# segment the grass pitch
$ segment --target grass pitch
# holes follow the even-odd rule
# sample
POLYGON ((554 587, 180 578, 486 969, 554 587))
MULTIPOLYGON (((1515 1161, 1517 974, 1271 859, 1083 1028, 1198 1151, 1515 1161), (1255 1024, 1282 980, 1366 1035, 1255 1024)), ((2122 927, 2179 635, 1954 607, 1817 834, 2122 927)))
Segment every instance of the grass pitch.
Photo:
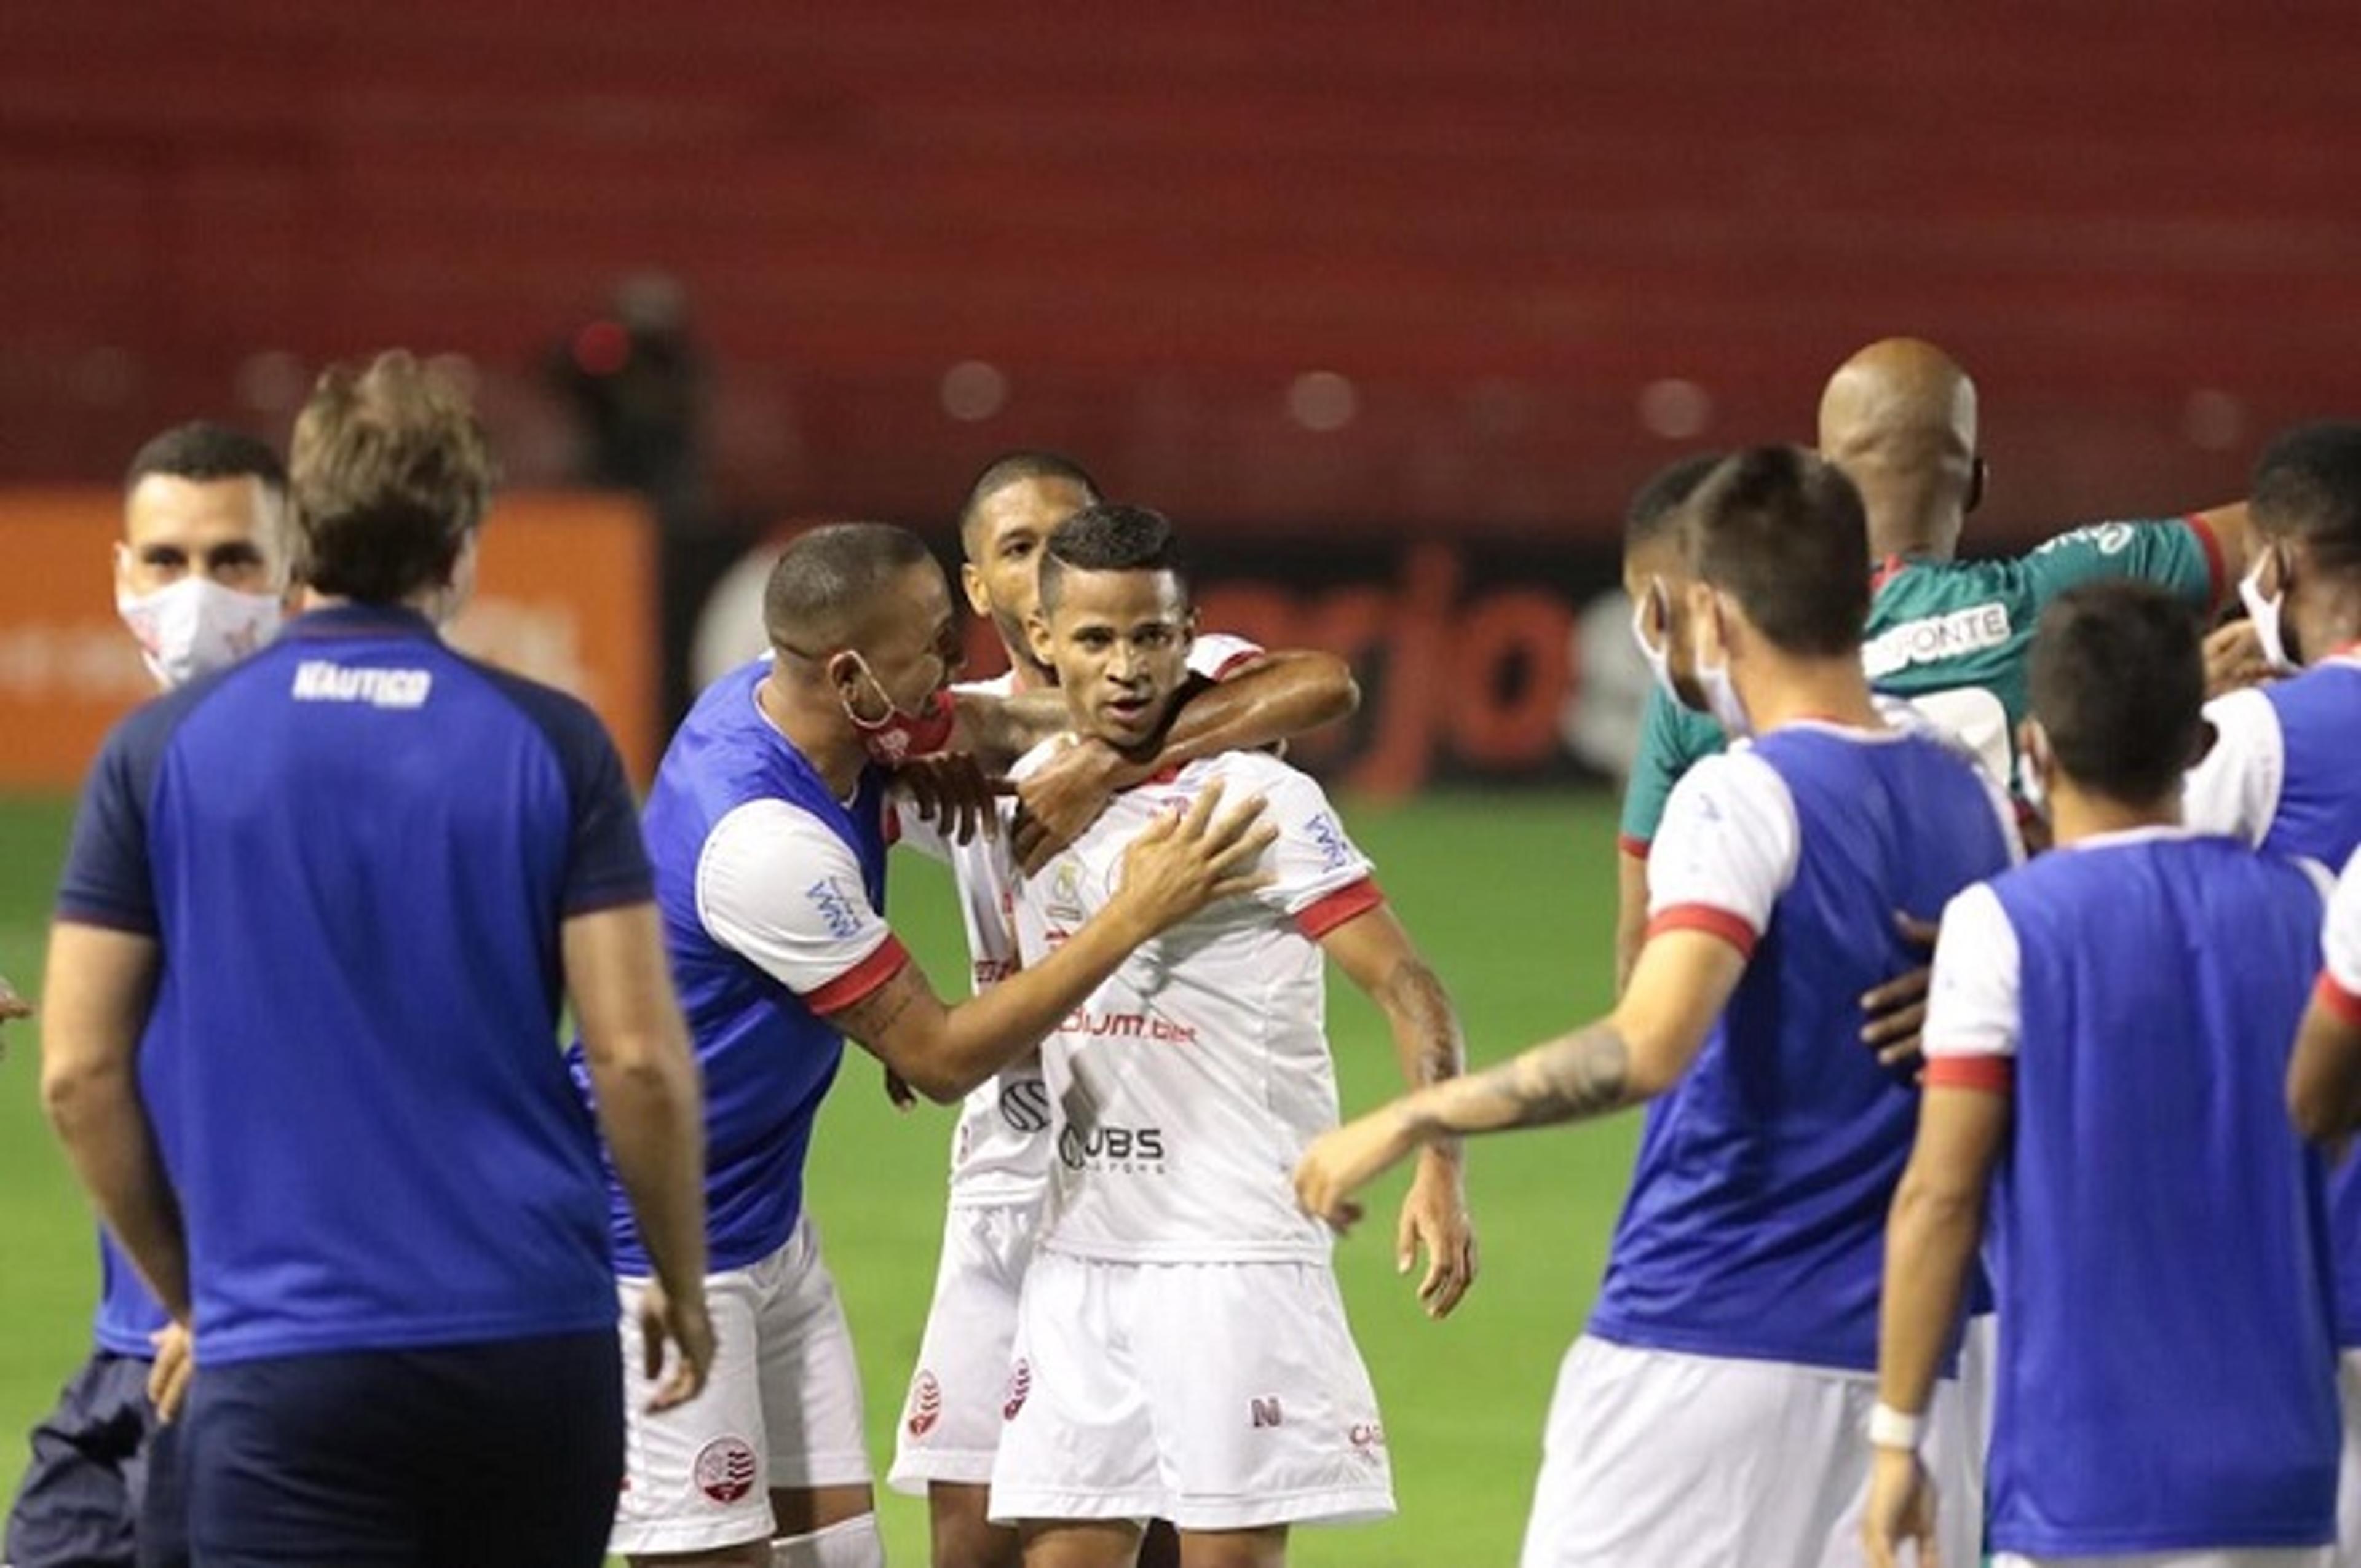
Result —
MULTIPOLYGON (((1383 1526, 1300 1532, 1292 1560, 1312 1568, 1512 1563, 1537 1464, 1543 1417, 1559 1361, 1587 1311, 1628 1175, 1637 1121, 1629 1115, 1601 1125, 1483 1141, 1472 1146, 1469 1180, 1481 1251, 1477 1286, 1450 1321, 1426 1322, 1389 1256, 1400 1175, 1375 1195, 1367 1231, 1341 1245, 1336 1257, 1356 1331, 1381 1397, 1401 1514, 1383 1526)), ((1614 890, 1612 806, 1604 795, 1455 795, 1390 808, 1347 806, 1345 815, 1397 907, 1460 1005, 1475 1062, 1490 1061, 1596 1014, 1609 1001, 1614 890)), ((873 1063, 855 1050, 820 1121, 807 1190, 859 1343, 873 1459, 882 1476, 928 1304, 940 1232, 950 1115, 929 1110, 897 1116, 884 1102, 873 1063)), ((97 1269, 90 1222, 37 1106, 38 1032, 19 1025, 9 1031, 0 1082, 0 1492, 11 1497, 27 1454, 23 1436, 85 1354, 97 1269)), ((0 799, 0 970, 33 996, 39 981, 48 905, 64 850, 71 807, 61 801, 0 799)), ((893 922, 935 976, 959 976, 967 968, 955 910, 941 870, 912 855, 895 867, 893 922)), ((1347 983, 1333 985, 1330 1024, 1346 1113, 1371 1106, 1400 1085, 1380 1016, 1347 983)), ((881 1488, 880 1513, 893 1563, 927 1562, 924 1505, 881 1488)))

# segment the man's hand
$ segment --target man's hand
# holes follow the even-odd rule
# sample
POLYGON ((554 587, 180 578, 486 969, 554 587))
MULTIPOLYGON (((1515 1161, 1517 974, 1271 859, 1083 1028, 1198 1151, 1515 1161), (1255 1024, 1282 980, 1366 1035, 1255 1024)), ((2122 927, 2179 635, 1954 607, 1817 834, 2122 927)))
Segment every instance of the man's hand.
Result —
POLYGON ((2277 677, 2263 654, 2258 635, 2252 620, 2237 620, 2217 628, 2206 637, 2202 644, 2205 676, 2205 696, 2208 700, 2227 693, 2268 683, 2277 677))
POLYGON ((962 752, 942 752, 907 758, 894 773, 895 786, 907 794, 920 818, 936 824, 947 837, 962 845, 972 842, 980 830, 987 838, 997 836, 999 822, 995 796, 1012 792, 1007 781, 987 774, 972 756, 962 752))
POLYGON ((1278 836, 1277 826, 1259 822, 1266 804, 1259 796, 1214 820, 1223 789, 1217 781, 1202 791, 1186 811, 1161 815, 1134 839, 1122 862, 1120 884, 1110 905, 1128 904, 1149 937, 1161 932, 1220 899, 1251 892, 1269 883, 1270 876, 1253 868, 1278 836))
POLYGON ((1431 1149, 1422 1160, 1400 1212, 1397 1241, 1397 1273, 1409 1274, 1422 1245, 1429 1262, 1416 1295, 1428 1316, 1438 1321, 1451 1314, 1474 1281, 1477 1270, 1475 1237, 1457 1164, 1431 1149))
POLYGON ((1116 790, 1139 780, 1143 772, 1104 741, 1090 738, 1060 749, 1016 787, 1019 806, 1012 830, 1011 848, 1020 867, 1028 875, 1038 872, 1050 858, 1072 843, 1095 822, 1116 790))
MULTIPOLYGON (((0 976, 0 1024, 30 1016, 33 1011, 31 1004, 25 1001, 5 976, 0 976)), ((0 1034, 0 1059, 5 1059, 6 1047, 5 1034, 0 1034)))
POLYGON ((1352 1198, 1382 1173, 1406 1157, 1416 1145, 1407 1122, 1397 1107, 1387 1107, 1365 1115, 1324 1134, 1311 1146, 1298 1164, 1292 1179, 1301 1208, 1343 1234, 1362 1218, 1365 1210, 1352 1198))
POLYGON ((907 1081, 888 1067, 884 1069, 883 1088, 886 1098, 897 1112, 908 1112, 917 1104, 918 1097, 907 1081))
POLYGON ((174 1420, 184 1402, 194 1366, 192 1332, 185 1325, 174 1321, 150 1337, 156 1353, 147 1381, 146 1392, 161 1422, 169 1423, 174 1420))
POLYGON ((642 1295, 638 1312, 642 1338, 644 1375, 652 1381, 664 1372, 666 1343, 676 1348, 670 1374, 645 1407, 651 1415, 680 1406, 695 1398, 704 1389, 714 1356, 715 1340, 700 1283, 694 1292, 677 1300, 669 1296, 659 1281, 651 1278, 642 1295))
POLYGON ((1873 1051, 1880 1065, 1889 1068, 1906 1067, 1916 1075, 1922 1064, 1918 1061, 1931 973, 1931 956, 1939 924, 1918 920, 1899 910, 1894 915, 1896 926, 1906 943, 1927 955, 1929 961, 1872 990, 1861 997, 1861 1005, 1868 1020, 1860 1033, 1862 1044, 1873 1051))
POLYGON ((1878 1447, 1872 1450, 1872 1465, 1862 1525, 1864 1545, 1872 1568, 1897 1568, 1902 1562, 1901 1546, 1905 1542, 1915 1542, 1917 1568, 1941 1568, 1935 1530, 1937 1499, 1932 1484, 1916 1453, 1903 1448, 1878 1447))

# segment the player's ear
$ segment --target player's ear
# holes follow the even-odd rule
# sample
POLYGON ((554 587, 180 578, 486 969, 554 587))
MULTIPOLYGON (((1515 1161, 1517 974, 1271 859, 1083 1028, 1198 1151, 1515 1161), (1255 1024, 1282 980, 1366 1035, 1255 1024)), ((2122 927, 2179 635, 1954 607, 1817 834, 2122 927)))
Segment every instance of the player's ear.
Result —
POLYGON ((972 562, 962 562, 960 572, 961 587, 971 610, 979 618, 989 618, 993 610, 980 569, 972 562))
POLYGON ((1054 667, 1053 654, 1054 643, 1044 610, 1038 605, 1027 615, 1025 627, 1027 641, 1036 663, 1045 667, 1054 667))
POLYGON ((1963 505, 1963 511, 1971 513, 1978 509, 1985 496, 1989 480, 1989 466, 1985 458, 1979 455, 1971 458, 1967 493, 1963 505))

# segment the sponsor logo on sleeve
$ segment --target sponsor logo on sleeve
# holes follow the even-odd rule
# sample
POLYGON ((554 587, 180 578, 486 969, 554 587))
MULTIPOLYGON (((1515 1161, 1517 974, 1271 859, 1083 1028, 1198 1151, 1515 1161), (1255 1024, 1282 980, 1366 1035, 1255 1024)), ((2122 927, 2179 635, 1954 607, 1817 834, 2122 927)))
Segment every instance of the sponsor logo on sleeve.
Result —
POLYGON ((826 925, 831 936, 839 939, 849 939, 858 935, 863 927, 862 912, 866 903, 858 903, 833 876, 815 883, 806 889, 806 896, 826 925))
POLYGON ((2103 555, 2114 555, 2128 548, 2134 538, 2136 525, 2127 521, 2112 521, 2089 525, 2075 529, 2048 540, 2032 553, 2036 555, 2044 555, 2066 547, 2088 545, 2103 555))
POLYGON ((1305 832, 1321 853, 1323 870, 1332 872, 1342 869, 1353 860, 1353 850, 1333 812, 1322 811, 1306 824, 1305 832))

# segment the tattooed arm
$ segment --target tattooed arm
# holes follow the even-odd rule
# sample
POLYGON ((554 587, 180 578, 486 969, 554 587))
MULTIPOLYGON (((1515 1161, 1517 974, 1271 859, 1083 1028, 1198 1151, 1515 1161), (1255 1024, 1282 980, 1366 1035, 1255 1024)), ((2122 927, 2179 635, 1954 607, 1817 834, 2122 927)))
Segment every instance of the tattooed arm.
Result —
MULTIPOLYGON (((1464 1040, 1455 1009, 1438 977, 1422 958, 1390 908, 1381 905, 1327 932, 1320 940, 1324 951, 1387 1016, 1405 1081, 1414 1091, 1455 1080, 1464 1068, 1464 1040)), ((1422 1245, 1429 1261, 1417 1295, 1429 1316, 1439 1319, 1452 1311, 1475 1277, 1475 1240, 1465 1201, 1459 1144, 1455 1138, 1440 1136, 1427 1143, 1398 1223, 1397 1272, 1408 1272, 1422 1245)))
POLYGON ((1673 930, 1653 938, 1642 950, 1622 998, 1610 1014, 1572 1034, 1543 1043, 1488 1069, 1428 1086, 1332 1133, 1314 1145, 1296 1171, 1297 1194, 1306 1210, 1345 1226, 1359 1217, 1351 1195, 1412 1151, 1466 1135, 1587 1119, 1643 1102, 1669 1090, 1686 1070, 1744 972, 1745 958, 1719 937, 1695 930, 1673 930))

